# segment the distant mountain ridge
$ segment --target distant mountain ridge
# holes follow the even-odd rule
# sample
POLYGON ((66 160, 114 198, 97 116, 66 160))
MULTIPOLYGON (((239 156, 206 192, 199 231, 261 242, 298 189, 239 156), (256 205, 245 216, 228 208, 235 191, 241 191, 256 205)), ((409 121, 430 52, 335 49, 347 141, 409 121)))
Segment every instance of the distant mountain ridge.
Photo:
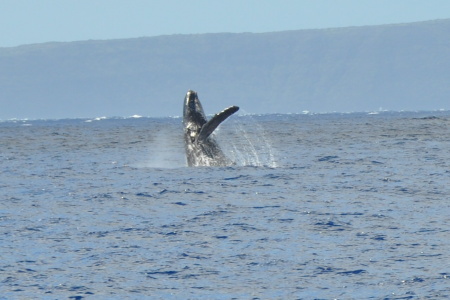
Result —
POLYGON ((246 113, 295 113, 304 111, 325 112, 373 111, 381 108, 391 110, 421 110, 450 109, 450 19, 390 25, 288 31, 264 33, 228 33, 160 36, 117 40, 99 40, 62 43, 45 43, 0 49, 0 119, 17 118, 51 118, 142 115, 147 116, 172 116, 181 114, 183 96, 189 88, 197 91, 207 113, 214 113, 230 105, 238 105, 246 113))

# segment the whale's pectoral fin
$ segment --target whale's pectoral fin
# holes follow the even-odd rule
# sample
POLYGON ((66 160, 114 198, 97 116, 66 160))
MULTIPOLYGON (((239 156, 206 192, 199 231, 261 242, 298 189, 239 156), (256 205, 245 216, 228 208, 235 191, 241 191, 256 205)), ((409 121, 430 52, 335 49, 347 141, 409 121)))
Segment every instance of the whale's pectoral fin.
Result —
POLYGON ((207 123, 203 125, 199 134, 197 138, 197 142, 202 142, 207 139, 216 128, 225 120, 230 116, 239 110, 239 107, 235 106, 231 106, 213 116, 207 123))

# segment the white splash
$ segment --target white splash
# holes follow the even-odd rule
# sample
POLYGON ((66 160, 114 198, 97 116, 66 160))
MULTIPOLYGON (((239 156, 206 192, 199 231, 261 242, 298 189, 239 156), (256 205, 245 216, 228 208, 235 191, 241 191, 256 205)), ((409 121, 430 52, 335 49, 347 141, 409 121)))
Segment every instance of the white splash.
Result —
POLYGON ((270 138, 264 129, 255 119, 250 116, 244 116, 246 117, 236 118, 231 122, 227 122, 224 126, 223 131, 218 133, 217 137, 219 144, 226 156, 240 166, 262 166, 275 168, 279 166, 276 160, 275 150, 272 147, 270 138))
POLYGON ((135 167, 142 168, 140 167, 149 168, 160 168, 165 169, 185 167, 186 163, 185 161, 183 139, 182 135, 173 135, 167 130, 155 130, 154 134, 148 144, 148 149, 149 151, 146 155, 145 159, 133 165, 135 167))

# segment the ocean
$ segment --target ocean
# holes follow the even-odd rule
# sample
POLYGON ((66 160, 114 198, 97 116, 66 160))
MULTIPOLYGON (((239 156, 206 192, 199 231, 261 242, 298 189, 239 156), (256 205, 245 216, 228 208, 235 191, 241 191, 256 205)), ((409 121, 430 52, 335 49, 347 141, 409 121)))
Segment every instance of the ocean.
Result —
POLYGON ((0 120, 0 252, 0 299, 444 299, 450 296, 450 111, 392 112, 333 114, 236 115, 229 118, 214 134, 224 153, 236 163, 227 167, 186 167, 181 118, 150 118, 142 117, 51 120, 0 120))

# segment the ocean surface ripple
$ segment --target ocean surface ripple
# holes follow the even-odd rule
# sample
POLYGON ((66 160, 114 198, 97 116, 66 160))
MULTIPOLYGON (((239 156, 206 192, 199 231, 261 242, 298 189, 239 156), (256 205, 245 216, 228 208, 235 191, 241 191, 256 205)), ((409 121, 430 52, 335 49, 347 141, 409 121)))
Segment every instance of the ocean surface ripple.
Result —
POLYGON ((186 167, 180 118, 111 118, 56 120, 13 120, 0 122, 0 238, 1 250, 0 273, 0 299, 124 299, 442 299, 450 297, 450 184, 450 112, 382 113, 377 114, 357 113, 350 114, 237 116, 222 125, 215 136, 225 153, 237 163, 231 167, 186 167))

